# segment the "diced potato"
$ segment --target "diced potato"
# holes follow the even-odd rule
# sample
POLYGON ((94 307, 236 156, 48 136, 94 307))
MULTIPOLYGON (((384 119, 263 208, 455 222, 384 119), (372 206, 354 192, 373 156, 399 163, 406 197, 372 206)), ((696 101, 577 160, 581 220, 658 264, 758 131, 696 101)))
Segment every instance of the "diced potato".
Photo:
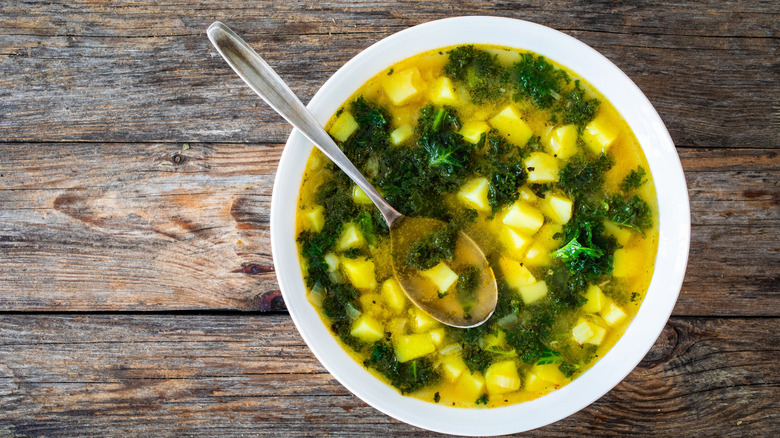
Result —
POLYGON ((521 54, 515 50, 503 49, 496 49, 486 48, 481 50, 483 50, 491 54, 494 58, 496 62, 504 66, 509 67, 513 65, 517 62, 521 60, 521 54))
POLYGON ((436 328, 441 327, 441 323, 436 320, 416 306, 409 310, 410 316, 409 320, 411 329, 416 333, 424 333, 436 328))
POLYGON ((504 361, 492 364, 486 371, 484 378, 488 393, 493 394, 500 394, 515 391, 521 386, 521 380, 514 361, 504 361))
POLYGON ((328 272, 336 272, 338 268, 340 263, 339 259, 337 255, 331 252, 324 254, 323 258, 325 262, 328 266, 328 272))
POLYGON ((399 362, 403 363, 429 354, 435 351, 435 346, 429 334, 424 333, 422 334, 415 334, 398 336, 394 341, 394 351, 399 362))
POLYGON ((545 281, 540 281, 531 285, 518 287, 518 290, 522 299, 525 304, 531 304, 547 296, 548 290, 547 285, 545 281))
POLYGON ((442 362, 442 374, 448 381, 453 382, 459 378, 463 372, 467 370, 467 366, 463 360, 460 356, 452 355, 454 356, 447 356, 442 362))
POLYGON ((331 126, 328 132, 332 137, 341 142, 346 141, 354 132, 358 127, 358 125, 351 113, 347 111, 342 111, 331 126))
POLYGON ((605 337, 606 333, 606 329, 597 325, 595 325, 591 328, 593 332, 593 336, 586 342, 589 344, 600 345, 605 337))
POLYGON ((504 227, 501 232, 500 238, 505 248, 509 254, 518 257, 523 257, 525 254, 524 249, 533 242, 533 239, 508 227, 504 227))
POLYGON ((530 271, 518 262, 512 259, 505 257, 501 257, 498 262, 505 279, 510 287, 517 289, 523 286, 527 286, 536 283, 536 279, 530 271))
POLYGON ((373 318, 365 314, 363 314, 352 324, 351 335, 366 343, 372 343, 384 338, 385 334, 382 324, 373 318))
POLYGON ((405 294, 397 281, 393 278, 384 281, 381 292, 381 297, 390 310, 399 315, 405 309, 407 300, 405 294))
POLYGON ((375 267, 373 261, 361 259, 342 258, 341 263, 343 270, 354 287, 361 290, 370 291, 376 288, 377 284, 375 277, 375 267))
POLYGON ((442 262, 441 262, 429 270, 420 271, 420 274, 435 284, 439 291, 445 292, 458 280, 458 276, 449 266, 442 262))
POLYGON ((577 324, 572 328, 572 335, 577 342, 581 345, 585 344, 594 334, 591 324, 587 321, 583 320, 579 320, 577 324))
POLYGON ((549 255, 550 251, 548 247, 541 241, 537 241, 529 247, 524 259, 524 263, 529 266, 536 267, 540 267, 546 265, 550 263, 551 259, 549 255))
POLYGON ((402 105, 418 94, 422 86, 422 80, 419 72, 417 68, 411 68, 392 74, 385 79, 382 84, 384 90, 389 99, 396 105, 402 105))
POLYGON ((539 210, 523 202, 517 201, 506 212, 502 220, 503 223, 518 230, 532 235, 540 229, 544 223, 544 216, 539 210))
POLYGON ((572 330, 572 335, 577 342, 581 345, 588 343, 599 345, 605 337, 606 331, 604 328, 593 322, 591 322, 581 318, 572 330))
POLYGON ((343 251, 353 248, 358 248, 365 245, 366 241, 362 233, 356 225, 352 223, 348 223, 344 228, 336 245, 336 250, 343 251))
POLYGON ((464 400, 476 400, 485 392, 485 381, 483 376, 478 372, 471 373, 466 370, 462 372, 458 380, 457 385, 464 400))
POLYGON ((506 344, 506 334, 503 330, 499 330, 495 333, 490 333, 480 338, 480 347, 483 349, 488 349, 492 347, 498 347, 503 348, 506 344))
POLYGON ((558 181, 560 172, 558 160, 549 154, 542 152, 532 152, 529 157, 525 160, 525 165, 528 172, 528 183, 545 183, 558 181))
POLYGON ((468 207, 478 211, 489 212, 491 209, 488 199, 489 181, 483 177, 482 177, 469 180, 461 187, 457 194, 458 198, 468 207))
POLYGON ((489 124, 496 129, 511 143, 518 146, 525 146, 528 141, 531 137, 533 133, 530 127, 521 117, 517 109, 513 106, 509 105, 496 115, 489 120, 489 124))
POLYGON ((590 285, 586 291, 584 296, 586 300, 582 307, 583 311, 590 313, 597 313, 601 311, 606 301, 606 297, 599 286, 595 285, 590 285))
POLYGON ((530 372, 534 374, 543 380, 552 383, 556 385, 562 385, 566 383, 568 379, 565 376, 559 369, 559 364, 550 364, 538 365, 538 364, 533 366, 530 372))
POLYGON ((365 292, 360 295, 358 299, 361 308, 365 312, 378 320, 383 321, 390 316, 381 304, 381 300, 379 294, 369 292, 365 292))
POLYGON ((622 321, 626 316, 626 314, 620 306, 618 306, 614 303, 610 303, 600 313, 603 318, 609 326, 614 326, 622 321))
POLYGON ((525 378, 524 390, 534 393, 546 393, 554 389, 555 389, 556 385, 550 382, 548 382, 540 378, 534 373, 528 373, 525 378))
POLYGON ((356 185, 354 185, 352 191, 352 198, 355 203, 365 205, 370 205, 374 203, 371 200, 365 193, 365 192, 356 185))
POLYGON ((390 137, 391 141, 393 145, 397 146, 403 143, 407 139, 411 137, 414 131, 412 126, 409 124, 403 124, 391 132, 390 137))
POLYGON ((320 232, 324 225, 324 206, 317 206, 303 212, 301 215, 304 223, 304 228, 316 232, 320 232))
POLYGON ((534 203, 538 198, 536 195, 529 187, 524 185, 518 191, 519 195, 519 199, 528 203, 534 203))
POLYGON ((600 154, 607 151, 610 146, 618 136, 619 132, 617 129, 609 124, 607 117, 602 117, 598 116, 585 127, 582 135, 582 139, 586 145, 590 148, 593 153, 600 154))
POLYGON ((616 250, 614 254, 613 269, 613 276, 620 278, 630 277, 638 274, 638 268, 644 264, 644 259, 645 255, 637 250, 622 248, 616 250))
POLYGON ((605 228, 605 232, 609 235, 613 236, 621 246, 626 246, 629 240, 633 237, 633 233, 630 229, 622 227, 614 222, 605 219, 604 224, 605 228))
POLYGON ((571 219, 573 208, 573 202, 565 196, 557 194, 549 194, 540 202, 540 206, 545 215, 553 221, 560 224, 565 224, 571 219))
POLYGON ((469 121, 464 123, 461 128, 459 132, 461 136, 472 144, 476 144, 479 140, 482 134, 486 133, 490 130, 490 126, 486 122, 479 120, 474 121, 469 121))
POLYGON ((444 340, 445 336, 445 332, 443 328, 438 328, 433 330, 432 330, 428 333, 431 337, 432 342, 438 347, 441 345, 444 340))
POLYGON ((577 151, 577 143, 578 135, 576 126, 572 124, 559 127, 551 131, 549 137, 549 150, 559 159, 567 159, 574 155, 577 151))
POLYGON ((456 105, 458 102, 458 97, 456 92, 450 79, 445 76, 441 76, 434 82, 430 96, 432 102, 437 105, 456 105))
POLYGON ((397 317, 390 319, 386 326, 386 331, 390 333, 393 338, 407 334, 406 333, 406 329, 408 325, 408 320, 404 317, 397 317))

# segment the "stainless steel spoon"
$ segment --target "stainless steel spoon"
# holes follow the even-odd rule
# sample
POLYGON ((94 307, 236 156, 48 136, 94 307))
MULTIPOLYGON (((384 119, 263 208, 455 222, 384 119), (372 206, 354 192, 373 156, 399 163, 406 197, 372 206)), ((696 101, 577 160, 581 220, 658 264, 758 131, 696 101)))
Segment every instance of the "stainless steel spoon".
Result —
MULTIPOLYGON (((270 106, 310 140, 360 187, 380 211, 389 227, 393 254, 406 254, 411 244, 426 235, 448 225, 435 219, 407 217, 395 210, 376 190, 342 152, 336 144, 280 77, 247 43, 221 22, 215 22, 207 29, 208 37, 217 50, 238 75, 270 106)), ((478 286, 466 299, 456 293, 442 294, 433 283, 418 271, 410 268, 403 261, 404 257, 396 256, 393 268, 397 279, 406 294, 413 303, 437 320, 447 325, 464 328, 479 326, 491 316, 497 303, 497 288, 494 275, 480 247, 464 232, 459 232, 456 241, 454 259, 448 265, 456 270, 475 265, 479 269, 478 286)))

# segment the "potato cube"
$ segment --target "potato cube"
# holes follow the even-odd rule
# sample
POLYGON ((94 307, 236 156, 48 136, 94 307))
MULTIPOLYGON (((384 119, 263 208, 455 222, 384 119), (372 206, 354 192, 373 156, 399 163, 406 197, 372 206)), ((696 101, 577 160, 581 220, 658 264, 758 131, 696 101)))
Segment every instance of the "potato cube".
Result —
POLYGON ((510 287, 518 289, 523 286, 528 286, 536 283, 536 280, 532 273, 520 263, 512 259, 505 257, 501 257, 498 262, 505 279, 510 287))
POLYGON ((549 150, 559 159, 567 159, 574 155, 577 151, 577 142, 578 138, 577 127, 572 124, 571 124, 555 128, 549 135, 549 150))
POLYGON ((488 199, 489 181, 483 177, 468 180, 459 190, 457 196, 467 207, 480 211, 487 212, 491 211, 488 199))
POLYGON ((545 215, 553 221, 560 224, 565 224, 571 219, 573 208, 573 202, 565 196, 556 194, 549 195, 541 201, 540 206, 545 215))
POLYGON ((361 259, 342 258, 341 263, 343 269, 348 278, 355 288, 366 291, 370 291, 376 288, 377 284, 375 277, 375 267, 373 261, 361 259))
POLYGON ((510 255, 517 257, 523 257, 525 254, 524 249, 533 242, 533 239, 508 227, 503 227, 500 238, 504 247, 510 255))
POLYGON ((435 351, 435 346, 429 334, 425 333, 419 334, 404 335, 396 337, 394 341, 394 350, 398 361, 402 363, 427 355, 435 351))
POLYGON ((530 127, 521 117, 517 109, 513 106, 509 105, 496 115, 489 120, 489 124, 496 129, 504 136, 506 140, 515 145, 520 146, 525 146, 528 141, 531 137, 533 133, 530 127))
POLYGON ((605 337, 606 331, 604 328, 593 322, 591 322, 581 318, 572 330, 572 334, 575 340, 581 345, 588 343, 599 345, 605 337))
POLYGON ((401 105, 407 103, 410 99, 417 95, 422 87, 422 80, 419 72, 417 68, 411 68, 392 74, 385 79, 382 84, 385 93, 394 105, 401 105))
POLYGON ((544 216, 539 210, 523 202, 515 202, 506 212, 502 220, 503 223, 520 231, 526 232, 527 234, 532 235, 540 229, 544 223, 544 216))
POLYGON ((440 76, 434 83, 430 95, 431 101, 435 104, 440 106, 445 105, 456 105, 458 102, 458 97, 456 92, 450 79, 445 76, 440 76))
POLYGON ((492 364, 486 371, 484 377, 487 390, 489 394, 500 394, 515 391, 520 389, 521 381, 514 361, 505 361, 492 364))
POLYGON ((485 392, 485 380, 481 373, 477 371, 471 373, 467 371, 462 372, 458 380, 457 385, 464 400, 476 400, 485 392))
POLYGON ((464 123, 460 129, 459 133, 464 139, 473 144, 476 144, 479 140, 482 134, 486 133, 490 130, 490 126, 486 122, 479 120, 474 121, 469 121, 464 123))
POLYGON ((619 132, 617 128, 610 125, 607 117, 602 117, 598 116, 585 127, 582 135, 582 139, 586 145, 590 148, 593 153, 600 154, 607 151, 610 146, 618 136, 619 132))
POLYGON ((614 254, 613 269, 613 276, 620 278, 630 277, 638 274, 638 269, 643 263, 644 254, 635 249, 630 249, 623 248, 615 250, 614 254))
POLYGON ((585 295, 586 303, 582 307, 583 311, 590 313, 597 313, 601 311, 606 301, 606 297, 599 286, 595 285, 590 285, 586 291, 585 295))
POLYGON ((405 294, 397 281, 393 278, 384 281, 381 292, 381 297, 389 309, 393 311, 394 313, 399 314, 405 309, 407 301, 405 294))
POLYGON ((613 236, 621 246, 626 246, 629 241, 633 236, 632 230, 622 227, 616 223, 605 219, 604 224, 605 230, 607 234, 613 236))
POLYGON ((550 263, 551 262, 550 249, 541 241, 537 241, 528 248, 524 260, 524 264, 533 267, 541 267, 550 263))
POLYGON ((555 389, 556 385, 550 382, 548 382, 540 378, 534 373, 528 373, 525 378, 525 382, 524 387, 525 390, 534 393, 546 393, 554 389, 555 389))
POLYGON ((530 372, 536 375, 541 379, 548 382, 552 383, 556 385, 562 385, 566 383, 568 379, 565 376, 559 369, 559 364, 550 364, 538 365, 538 364, 533 366, 530 372))
POLYGON ((577 342, 581 345, 585 344, 594 334, 592 329, 592 325, 587 321, 581 319, 572 329, 572 335, 577 342))
POLYGON ((352 197, 354 202, 358 204, 365 205, 372 205, 373 203, 370 198, 366 195, 364 191, 356 185, 354 185, 352 191, 352 197))
POLYGON ((340 115, 336 119, 329 129, 329 133, 332 137, 341 142, 345 142, 354 132, 358 127, 358 125, 351 113, 343 110, 340 115))
POLYGON ((328 272, 336 272, 338 268, 340 263, 339 259, 337 255, 331 252, 324 254, 323 258, 325 262, 328 266, 328 272))
POLYGON ((606 334, 606 329, 602 327, 594 324, 591 328, 593 332, 593 336, 585 342, 589 343, 587 344, 600 345, 603 341, 606 334))
POLYGON ((410 316, 409 320, 412 331, 416 333, 424 333, 436 328, 441 327, 441 323, 436 320, 425 312, 417 307, 413 307, 409 312, 410 316))
POLYGON ((626 314, 620 306, 618 306, 614 303, 610 303, 600 313, 603 318, 609 326, 614 326, 622 321, 626 316, 626 314))
POLYGON ((365 314, 364 314, 354 321, 350 334, 353 336, 366 343, 372 343, 384 338, 385 334, 382 324, 373 318, 365 314))
POLYGON ((340 251, 344 251, 353 248, 358 248, 365 245, 366 241, 362 233, 356 225, 352 223, 348 223, 343 229, 335 248, 340 251))
POLYGON ((432 330, 428 333, 431 337, 432 342, 438 347, 441 345, 444 340, 445 336, 445 332, 443 328, 438 328, 433 330, 432 330))
POLYGON ((403 124, 391 132, 390 137, 391 141, 393 145, 397 146, 401 144, 406 140, 411 137, 414 131, 410 124, 403 124))
POLYGON ((467 370, 467 366, 461 357, 453 355, 445 358, 442 363, 442 373, 446 380, 453 382, 459 378, 463 372, 467 370))
POLYGON ((534 203, 538 198, 536 195, 529 187, 524 185, 518 191, 519 195, 519 199, 528 203, 534 203))
POLYGON ((435 284, 439 291, 445 292, 458 280, 458 276, 449 266, 442 262, 440 262, 435 266, 429 270, 420 271, 421 275, 435 284))
POLYGON ((522 299, 525 304, 531 304, 547 296, 548 290, 547 285, 545 281, 540 281, 531 285, 518 287, 518 290, 522 299))
POLYGON ((525 165, 528 172, 528 183, 545 183, 558 181, 560 169, 557 159, 550 155, 543 152, 532 152, 529 157, 525 160, 525 165))
POLYGON ((305 210, 302 214, 303 223, 304 229, 309 230, 316 232, 320 232, 324 225, 324 206, 317 206, 310 209, 305 210))

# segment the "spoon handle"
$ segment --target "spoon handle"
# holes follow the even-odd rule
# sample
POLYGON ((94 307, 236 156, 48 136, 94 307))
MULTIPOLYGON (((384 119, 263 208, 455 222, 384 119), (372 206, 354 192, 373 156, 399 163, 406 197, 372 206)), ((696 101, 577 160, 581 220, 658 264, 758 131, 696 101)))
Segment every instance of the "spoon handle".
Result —
POLYGON ((275 71, 242 39, 229 28, 221 22, 214 22, 207 30, 208 37, 219 53, 242 79, 251 88, 271 107, 310 140, 360 187, 381 212, 389 226, 402 215, 385 200, 349 160, 308 110, 275 71))

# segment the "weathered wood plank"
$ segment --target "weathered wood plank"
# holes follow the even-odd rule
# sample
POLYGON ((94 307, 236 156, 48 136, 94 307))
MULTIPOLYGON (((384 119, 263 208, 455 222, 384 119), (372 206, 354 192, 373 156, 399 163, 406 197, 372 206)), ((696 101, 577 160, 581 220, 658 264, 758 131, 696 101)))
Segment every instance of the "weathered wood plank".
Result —
POLYGON ((430 20, 458 15, 498 15, 525 19, 558 28, 599 49, 632 77, 656 106, 678 144, 686 146, 776 148, 780 143, 780 120, 777 103, 780 99, 779 13, 774 3, 712 2, 681 4, 670 2, 583 2, 575 6, 567 2, 490 3, 462 2, 444 7, 432 2, 354 2, 350 4, 323 2, 312 5, 302 1, 242 3, 241 8, 219 2, 199 3, 198 8, 184 7, 178 2, 88 3, 54 2, 15 2, 0 10, 0 91, 4 103, 0 118, 0 141, 133 141, 282 142, 288 131, 287 126, 244 87, 211 48, 203 32, 214 19, 229 22, 278 69, 305 102, 338 67, 370 44, 401 29, 430 20))
MULTIPOLYGON (((87 310, 212 309, 267 310, 278 294, 271 256, 269 233, 270 194, 282 145, 192 144, 184 151, 181 144, 48 144, 4 144, 0 162, 0 273, 0 310, 87 310)), ((757 150, 680 148, 691 194, 693 234, 688 275, 675 313, 679 315, 753 315, 778 316, 778 271, 780 251, 780 157, 774 150, 757 150)))
MULTIPOLYGON (((238 436, 242 434, 277 435, 317 434, 358 435, 418 435, 421 431, 391 419, 369 407, 341 387, 314 359, 287 316, 126 315, 0 315, 0 416, 6 435, 91 436, 115 435, 152 436, 180 436, 184 434, 238 436)), ((775 363, 780 350, 779 319, 672 319, 647 357, 626 380, 593 405, 567 419, 533 432, 532 436, 556 436, 622 434, 673 436, 686 429, 700 436, 771 436, 780 426, 776 404, 780 396, 780 374, 775 363)))

